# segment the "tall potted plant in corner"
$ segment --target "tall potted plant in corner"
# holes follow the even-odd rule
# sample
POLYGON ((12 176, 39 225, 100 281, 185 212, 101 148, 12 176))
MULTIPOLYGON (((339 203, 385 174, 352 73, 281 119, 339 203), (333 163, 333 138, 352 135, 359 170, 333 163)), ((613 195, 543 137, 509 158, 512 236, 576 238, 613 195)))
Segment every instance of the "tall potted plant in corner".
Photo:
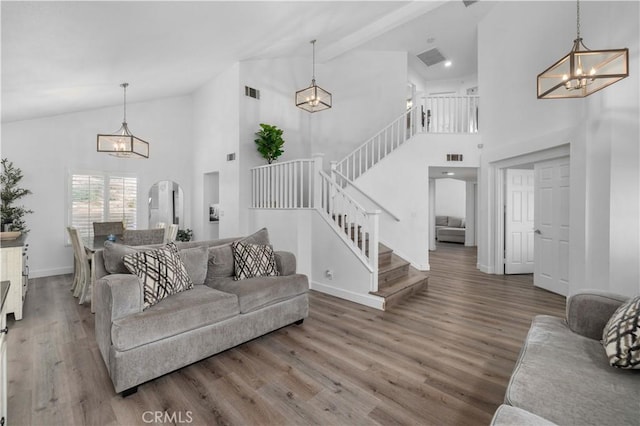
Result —
POLYGON ((34 212, 22 206, 15 206, 16 201, 27 195, 32 193, 30 190, 17 186, 23 177, 21 169, 14 167, 13 163, 4 158, 1 161, 2 170, 0 176, 0 192, 1 204, 0 208, 1 220, 1 231, 5 231, 5 227, 7 231, 19 231, 24 234, 29 233, 24 220, 25 215, 34 212))
POLYGON ((255 140, 258 152, 267 160, 268 164, 270 164, 285 152, 282 148, 285 142, 283 138, 282 139, 283 130, 277 128, 277 126, 261 123, 259 131, 254 134, 258 137, 255 140))

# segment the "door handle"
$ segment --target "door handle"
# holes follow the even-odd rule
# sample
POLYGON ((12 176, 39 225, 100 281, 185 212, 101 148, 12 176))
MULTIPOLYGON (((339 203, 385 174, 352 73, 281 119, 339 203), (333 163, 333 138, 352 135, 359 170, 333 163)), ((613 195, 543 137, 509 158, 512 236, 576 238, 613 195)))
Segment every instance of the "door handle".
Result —
POLYGON ((542 233, 539 229, 535 229, 537 230, 534 230, 534 234, 541 235, 542 233))

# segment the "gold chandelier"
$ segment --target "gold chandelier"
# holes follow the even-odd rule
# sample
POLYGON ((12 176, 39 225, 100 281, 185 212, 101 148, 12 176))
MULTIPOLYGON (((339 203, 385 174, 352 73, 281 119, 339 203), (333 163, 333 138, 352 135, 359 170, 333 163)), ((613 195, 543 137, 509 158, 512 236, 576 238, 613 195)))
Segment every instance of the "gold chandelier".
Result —
POLYGON ((537 76, 537 99, 582 98, 598 91, 628 76, 628 48, 601 50, 590 50, 584 44, 580 34, 580 7, 579 0, 577 0, 577 36, 574 42, 573 47, 569 53, 543 72, 537 76))
POLYGON ((107 153, 122 158, 149 158, 149 143, 133 135, 129 129, 126 120, 126 90, 129 84, 125 82, 119 85, 124 88, 124 117, 121 127, 113 134, 97 134, 97 151, 107 153))
POLYGON ((316 85, 315 76, 315 46, 316 40, 312 40, 311 43, 313 47, 312 78, 311 86, 296 92, 296 106, 305 110, 311 113, 331 108, 332 104, 332 94, 316 85))

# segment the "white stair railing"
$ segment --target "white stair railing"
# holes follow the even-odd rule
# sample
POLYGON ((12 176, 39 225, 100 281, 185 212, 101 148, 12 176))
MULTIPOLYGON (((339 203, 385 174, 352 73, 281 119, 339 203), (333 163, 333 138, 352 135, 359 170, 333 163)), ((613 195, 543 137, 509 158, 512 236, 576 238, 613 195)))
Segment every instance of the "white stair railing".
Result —
POLYGON ((319 172, 320 182, 319 190, 320 196, 320 204, 318 209, 320 213, 332 226, 336 232, 369 269, 372 273, 370 291, 374 292, 378 290, 378 254, 379 232, 379 210, 373 211, 367 211, 361 206, 331 177, 322 171, 319 172))
POLYGON ((251 168, 252 195, 251 208, 280 208, 284 209, 303 208, 315 208, 313 191, 315 168, 314 164, 316 160, 312 159, 301 159, 278 163, 251 168))
POLYGON ((430 133, 478 133, 478 116, 479 96, 475 95, 469 96, 433 96, 422 98, 421 103, 422 123, 423 131, 430 133))
POLYGON ((415 106, 404 113, 349 154, 337 164, 337 171, 352 181, 356 179, 418 132, 421 131, 421 123, 418 122, 418 108, 415 106))

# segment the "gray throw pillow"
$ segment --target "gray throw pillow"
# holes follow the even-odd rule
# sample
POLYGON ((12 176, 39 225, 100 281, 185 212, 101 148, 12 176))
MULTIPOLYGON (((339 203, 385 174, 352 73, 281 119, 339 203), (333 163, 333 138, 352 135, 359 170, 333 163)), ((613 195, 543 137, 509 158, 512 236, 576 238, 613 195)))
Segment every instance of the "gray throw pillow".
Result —
POLYGON ((195 285, 203 284, 207 276, 209 248, 205 246, 178 250, 182 262, 183 262, 189 276, 195 285))
POLYGON ((436 216, 436 226, 447 226, 448 224, 448 217, 446 216, 436 216))

